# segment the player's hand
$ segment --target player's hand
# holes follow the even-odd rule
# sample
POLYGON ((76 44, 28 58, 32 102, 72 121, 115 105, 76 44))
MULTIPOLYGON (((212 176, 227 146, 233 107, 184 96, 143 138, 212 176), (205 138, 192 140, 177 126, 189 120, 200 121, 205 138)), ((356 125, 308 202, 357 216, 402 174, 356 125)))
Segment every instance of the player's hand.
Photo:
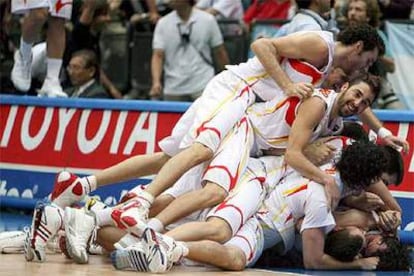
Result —
POLYGON ((397 211, 392 210, 388 210, 383 212, 378 213, 378 221, 377 223, 381 230, 385 232, 395 232, 400 225, 401 223, 401 213, 397 211))
POLYGON ((402 151, 406 154, 408 153, 409 149, 409 143, 405 140, 393 135, 390 135, 383 138, 382 139, 385 145, 391 146, 393 148, 399 151, 402 149, 402 151))
POLYGON ((357 261, 359 264, 361 269, 364 270, 376 270, 377 267, 379 262, 379 258, 377 257, 371 257, 367 258, 362 258, 357 260, 357 261))
POLYGON ((153 83, 153 85, 152 86, 149 94, 151 99, 160 99, 161 97, 162 87, 161 83, 153 83))
POLYGON ((311 96, 313 92, 314 88, 312 84, 308 83, 293 83, 289 85, 287 89, 285 89, 285 94, 288 96, 296 96, 300 98, 301 99, 305 99, 311 96))
POLYGON ((369 192, 362 192, 360 195, 352 197, 352 202, 347 201, 350 203, 352 207, 365 211, 371 211, 380 209, 385 207, 385 204, 381 198, 377 195, 373 193, 369 192))
POLYGON ((306 146, 304 150, 304 154, 314 165, 319 166, 325 164, 329 161, 334 157, 335 149, 336 148, 332 146, 324 143, 319 140, 306 146))
POLYGON ((335 210, 339 202, 340 198, 340 191, 338 185, 337 185, 335 180, 334 177, 330 176, 329 175, 325 181, 324 180, 325 191, 327 199, 327 203, 329 207, 330 207, 332 211, 335 210))

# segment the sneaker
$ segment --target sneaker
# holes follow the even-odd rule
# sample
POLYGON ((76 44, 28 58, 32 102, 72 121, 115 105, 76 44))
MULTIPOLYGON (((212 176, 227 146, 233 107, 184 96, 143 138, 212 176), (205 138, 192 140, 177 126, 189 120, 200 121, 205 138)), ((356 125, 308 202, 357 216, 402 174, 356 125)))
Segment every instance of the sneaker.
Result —
POLYGON ((8 254, 23 253, 24 251, 24 245, 26 234, 24 231, 8 231, 0 233, 0 253, 3 254, 8 254))
POLYGON ((142 241, 145 246, 148 262, 148 267, 150 271, 156 273, 160 273, 165 272, 171 269, 174 264, 180 262, 188 253, 188 249, 183 242, 177 242, 171 237, 155 232, 152 228, 147 228, 144 232, 142 241))
POLYGON ((11 79, 16 89, 21 91, 26 92, 30 89, 31 85, 31 70, 32 56, 29 61, 24 61, 21 56, 20 51, 16 51, 14 54, 14 64, 11 73, 11 79))
POLYGON ((116 226, 121 229, 125 230, 133 235, 137 237, 141 237, 143 232, 147 226, 146 223, 148 216, 149 210, 141 204, 140 199, 137 197, 129 201, 116 208, 114 208, 111 214, 111 217, 116 226))
POLYGON ((64 223, 66 238, 66 248, 71 258, 75 260, 78 264, 83 264, 88 262, 88 256, 87 247, 89 238, 90 238, 95 227, 95 221, 94 217, 88 214, 82 209, 78 209, 66 207, 65 212, 64 223))
POLYGON ((113 265, 116 269, 121 270, 129 270, 145 272, 149 271, 148 265, 147 258, 143 245, 139 242, 132 245, 127 248, 123 249, 119 249, 112 252, 110 256, 113 265))
POLYGON ((51 201, 62 208, 68 207, 81 200, 85 195, 84 189, 79 177, 67 171, 62 171, 56 175, 54 186, 51 196, 51 201))
POLYGON ((25 257, 27 261, 31 261, 44 262, 46 259, 46 247, 47 243, 52 237, 58 233, 59 229, 61 229, 63 220, 62 211, 59 207, 55 206, 52 204, 48 205, 41 202, 36 205, 35 210, 33 215, 32 224, 30 230, 31 231, 27 231, 24 248, 25 257))
POLYGON ((39 96, 52 97, 52 98, 57 97, 67 98, 68 96, 62 89, 59 80, 53 80, 46 78, 41 88, 42 89, 37 90, 39 96))

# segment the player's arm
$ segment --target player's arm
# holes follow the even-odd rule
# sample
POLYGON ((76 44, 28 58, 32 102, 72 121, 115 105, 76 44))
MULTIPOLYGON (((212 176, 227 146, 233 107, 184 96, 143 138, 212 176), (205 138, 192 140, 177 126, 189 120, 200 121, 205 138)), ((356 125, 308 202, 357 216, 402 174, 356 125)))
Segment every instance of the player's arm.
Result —
POLYGON ((398 137, 393 135, 389 130, 383 127, 381 122, 376 116, 373 112, 371 108, 366 108, 359 116, 362 122, 368 125, 370 129, 371 129, 376 133, 377 133, 380 138, 384 140, 385 144, 390 146, 398 150, 401 146, 405 153, 408 153, 409 147, 409 146, 408 142, 398 137))
POLYGON ((367 191, 373 193, 377 195, 381 198, 385 205, 385 208, 383 208, 383 211, 390 210, 399 211, 401 214, 402 210, 396 199, 393 197, 390 191, 383 181, 378 181, 368 187, 367 191))
POLYGON ((304 148, 309 142, 313 131, 322 119, 325 113, 326 105, 324 101, 318 97, 312 97, 304 101, 300 105, 288 139, 288 143, 285 155, 285 159, 288 165, 289 165, 305 177, 313 180, 325 186, 325 188, 328 200, 328 205, 334 208, 336 207, 340 197, 340 192, 333 176, 326 174, 312 163, 304 154, 304 148))
POLYGON ((327 44, 319 35, 310 33, 305 33, 303 34, 294 34, 279 38, 262 38, 255 41, 251 44, 251 49, 262 64, 267 72, 275 81, 279 86, 288 96, 295 95, 301 97, 310 97, 313 91, 310 83, 293 83, 292 81, 283 70, 280 65, 281 57, 287 58, 303 60, 308 62, 318 68, 324 66, 328 63, 328 56, 329 54, 327 44), (303 45, 312 45, 312 47, 307 47, 303 45))
POLYGON ((376 257, 372 258, 367 258, 357 259, 353 261, 349 262, 343 262, 339 261, 328 255, 324 253, 325 235, 322 229, 318 228, 311 228, 303 230, 302 235, 303 255, 303 259, 304 265, 306 269, 320 269, 329 270, 352 269, 357 269, 372 270, 376 269, 378 263, 378 259, 376 257))

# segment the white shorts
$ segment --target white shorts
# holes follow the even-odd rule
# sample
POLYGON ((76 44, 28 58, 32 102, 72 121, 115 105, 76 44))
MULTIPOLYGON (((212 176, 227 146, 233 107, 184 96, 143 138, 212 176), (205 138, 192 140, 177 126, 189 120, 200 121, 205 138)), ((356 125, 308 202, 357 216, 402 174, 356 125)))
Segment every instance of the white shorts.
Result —
POLYGON ((33 9, 44 8, 48 8, 49 12, 51 16, 56 17, 62 18, 70 20, 72 12, 73 4, 73 0, 11 0, 11 9, 12 13, 19 14, 23 14, 28 12, 33 9))
POLYGON ((207 215, 207 219, 210 217, 217 217, 223 219, 231 227, 233 236, 246 221, 256 213, 265 197, 266 193, 264 186, 265 178, 265 174, 264 167, 261 161, 250 157, 248 167, 243 175, 240 179, 240 182, 235 189, 231 191, 227 198, 223 202, 212 208, 212 209, 207 215))
POLYGON ((202 95, 199 99, 199 104, 196 110, 194 120, 188 132, 181 143, 179 148, 186 148, 190 146, 196 141, 208 147, 214 152, 216 152, 221 142, 233 127, 245 114, 248 107, 255 101, 256 97, 251 88, 241 79, 229 71, 225 71, 215 76, 207 85, 202 95))
POLYGON ((205 170, 202 180, 202 183, 206 183, 206 181, 212 182, 218 185, 228 192, 235 188, 240 182, 240 178, 246 169, 254 139, 253 130, 247 117, 243 117, 233 128, 222 141, 217 151, 212 160, 205 170))
POLYGON ((246 257, 246 267, 250 267, 254 265, 263 252, 264 244, 264 237, 262 229, 260 224, 257 218, 253 216, 247 221, 229 241, 224 244, 229 245, 237 247, 241 249, 244 253, 246 257))
POLYGON ((179 120, 175 125, 170 136, 163 138, 158 144, 162 151, 169 156, 173 156, 179 153, 183 148, 180 148, 180 144, 184 137, 190 130, 191 126, 194 122, 196 111, 199 104, 200 100, 199 98, 192 103, 187 111, 181 116, 179 120))

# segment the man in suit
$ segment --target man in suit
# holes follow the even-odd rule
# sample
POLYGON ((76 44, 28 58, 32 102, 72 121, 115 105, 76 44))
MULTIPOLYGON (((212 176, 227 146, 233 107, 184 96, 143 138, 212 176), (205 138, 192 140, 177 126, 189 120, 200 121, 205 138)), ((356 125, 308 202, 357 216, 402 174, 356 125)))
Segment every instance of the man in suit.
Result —
POLYGON ((98 67, 96 55, 93 51, 85 49, 74 52, 72 56, 67 69, 72 85, 72 86, 66 89, 65 90, 69 97, 88 98, 110 98, 110 96, 102 85, 97 81, 98 67))

